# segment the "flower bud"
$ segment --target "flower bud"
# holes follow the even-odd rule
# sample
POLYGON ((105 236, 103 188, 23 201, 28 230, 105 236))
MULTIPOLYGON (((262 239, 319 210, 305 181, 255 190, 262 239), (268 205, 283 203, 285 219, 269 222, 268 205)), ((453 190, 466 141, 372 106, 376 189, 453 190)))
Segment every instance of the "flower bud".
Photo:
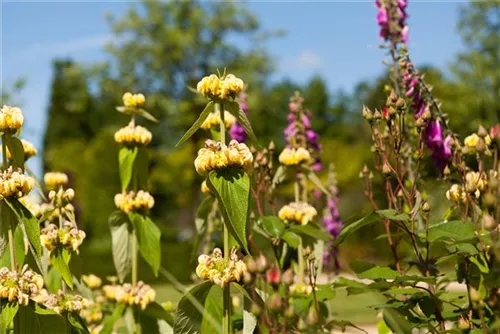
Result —
POLYGON ((446 176, 450 175, 451 172, 448 166, 449 165, 446 165, 443 171, 443 175, 446 176))
POLYGON ((427 123, 426 122, 423 118, 424 117, 422 117, 418 118, 415 122, 415 126, 420 129, 425 127, 427 123))
POLYGON ((373 117, 375 120, 379 120, 383 118, 381 117, 383 117, 381 112, 377 109, 376 108, 374 114, 373 112, 373 117))
POLYGON ((290 305, 285 311, 284 315, 285 317, 290 319, 295 317, 296 316, 295 309, 293 306, 294 305, 290 305))
POLYGON ((251 313, 256 316, 258 316, 262 313, 262 309, 258 304, 254 303, 253 303, 251 307, 250 312, 251 313))
POLYGON ((422 210, 425 212, 429 212, 431 209, 431 208, 428 202, 426 201, 425 201, 422 206, 422 210))
POLYGON ((430 120, 432 117, 432 115, 429 108, 427 107, 421 117, 422 119, 426 120, 430 120))
POLYGON ((269 300, 267 302, 267 306, 271 311, 275 311, 275 312, 280 310, 282 306, 282 299, 279 293, 278 292, 274 292, 271 296, 269 300))
POLYGON ((261 254, 258 258, 257 261, 257 271, 260 273, 264 273, 267 268, 268 263, 266 258, 265 256, 261 254))
POLYGON ((490 231, 495 229, 496 228, 498 224, 495 220, 491 215, 485 214, 483 217, 483 225, 485 229, 490 231))
POLYGON ((291 268, 289 268, 284 272, 282 276, 282 280, 283 284, 287 285, 288 286, 292 285, 294 281, 294 274, 291 268))
POLYGON ((248 257, 246 261, 246 265, 249 272, 252 273, 256 273, 258 269, 258 267, 257 263, 253 258, 249 257, 248 257))
POLYGON ((280 273, 279 269, 273 266, 273 267, 268 270, 266 275, 266 279, 269 284, 275 287, 276 287, 279 285, 280 281, 280 273))
POLYGON ((488 131, 481 125, 479 125, 477 133, 479 137, 484 138, 487 136, 488 136, 488 131))
POLYGON ((487 193, 485 193, 482 200, 483 200, 484 205, 491 208, 495 208, 497 204, 497 200, 496 196, 489 192, 487 193))
POLYGON ((306 319, 306 323, 311 326, 313 326, 317 324, 319 320, 319 315, 314 306, 311 306, 309 309, 306 319))
POLYGON ((362 113, 363 117, 367 120, 372 120, 374 116, 373 113, 368 107, 364 106, 363 105, 363 109, 362 113))
POLYGON ((382 169, 382 173, 387 176, 389 176, 391 174, 391 170, 388 164, 386 163, 385 162, 382 169))

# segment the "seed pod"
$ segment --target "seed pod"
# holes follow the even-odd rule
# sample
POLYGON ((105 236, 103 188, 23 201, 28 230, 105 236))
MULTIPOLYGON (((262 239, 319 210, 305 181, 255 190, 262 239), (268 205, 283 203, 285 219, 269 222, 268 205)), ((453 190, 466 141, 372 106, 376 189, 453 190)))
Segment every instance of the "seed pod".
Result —
POLYGON ((279 293, 277 292, 275 292, 270 298, 267 302, 267 307, 272 311, 278 311, 281 309, 282 305, 282 299, 279 293))
POLYGON ((315 307, 313 306, 309 308, 309 310, 306 319, 307 324, 313 326, 317 324, 319 320, 319 317, 318 312, 317 312, 315 307))

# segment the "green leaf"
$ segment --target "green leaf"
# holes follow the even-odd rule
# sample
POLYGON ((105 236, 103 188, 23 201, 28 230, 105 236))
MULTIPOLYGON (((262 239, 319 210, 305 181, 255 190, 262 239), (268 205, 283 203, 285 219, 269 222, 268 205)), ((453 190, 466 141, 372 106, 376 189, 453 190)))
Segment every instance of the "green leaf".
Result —
POLYGON ((300 236, 295 233, 290 231, 287 231, 283 234, 282 239, 286 241, 289 246, 293 248, 298 248, 301 242, 301 240, 300 236))
POLYGON ((312 171, 310 167, 306 167, 304 166, 300 168, 306 173, 308 179, 319 189, 325 194, 328 195, 330 194, 328 190, 326 189, 321 181, 317 175, 312 171))
POLYGON ((395 210, 391 209, 387 209, 383 210, 380 210, 376 211, 379 215, 392 221, 401 221, 405 222, 410 220, 410 216, 408 214, 404 213, 398 214, 395 210))
POLYGON ((40 228, 39 221, 33 216, 31 212, 20 203, 18 199, 14 198, 6 198, 5 201, 16 215, 19 220, 23 223, 26 235, 35 252, 35 256, 39 259, 42 253, 42 248, 40 240, 40 228))
POLYGON ((158 319, 154 318, 143 312, 141 312, 140 308, 135 307, 137 308, 134 308, 134 317, 136 321, 136 322, 140 324, 140 329, 139 333, 160 333, 158 321, 158 319))
POLYGON ((260 221, 264 230, 270 235, 273 237, 281 237, 285 229, 285 224, 278 217, 274 216, 266 216, 260 218, 260 221))
POLYGON ((131 148, 127 147, 122 147, 119 152, 119 173, 122 187, 122 191, 125 191, 128 187, 132 179, 134 162, 136 158, 138 152, 138 148, 136 147, 131 148))
POLYGON ((27 333, 48 334, 52 334, 56 333, 61 334, 70 334, 70 329, 65 320, 62 316, 47 308, 31 301, 28 306, 20 306, 19 311, 17 315, 19 327, 16 331, 16 333, 27 333))
POLYGON ((229 102, 224 102, 224 109, 228 111, 235 116, 238 122, 243 128, 245 132, 249 137, 250 140, 254 143, 257 148, 261 147, 255 135, 250 122, 247 117, 243 110, 241 110, 239 104, 234 101, 229 102))
POLYGON ((388 327, 396 334, 412 334, 412 327, 409 321, 405 318, 403 316, 400 312, 394 309, 390 308, 383 309, 383 318, 388 327))
POLYGON ((19 304, 16 302, 6 302, 6 300, 3 300, 0 304, 0 334, 4 334, 7 333, 7 329, 17 313, 19 308, 19 304))
MULTIPOLYGON (((181 299, 178 304, 175 316, 173 332, 179 334, 201 334, 201 328, 204 315, 204 308, 205 302, 211 290, 213 283, 207 281, 197 285, 187 292, 181 299)), ((207 318, 212 319, 213 323, 212 325, 217 326, 217 323, 210 314, 207 318)), ((222 332, 222 328, 218 328, 220 333, 222 332)))
POLYGON ((176 147, 183 143, 188 139, 199 129, 201 125, 212 111, 213 111, 214 107, 214 103, 215 102, 212 101, 208 102, 205 108, 195 122, 182 137, 176 145, 176 147))
POLYGON ((306 224, 308 225, 294 225, 290 227, 290 231, 297 233, 297 234, 309 236, 316 239, 326 241, 332 240, 330 234, 311 224, 306 224))
POLYGON ((117 320, 121 318, 123 314, 125 309, 125 305, 120 303, 115 306, 112 314, 105 317, 103 321, 103 327, 99 333, 102 334, 111 334, 113 330, 115 324, 117 320))
POLYGON ((378 334, 390 334, 391 330, 390 329, 387 325, 383 319, 377 323, 377 328, 378 334))
POLYGON ((67 285, 71 288, 73 288, 72 275, 69 268, 69 263, 71 256, 69 249, 59 247, 55 249, 50 253, 50 260, 52 265, 60 272, 63 279, 67 285))
POLYGON ((429 318, 437 312, 442 306, 440 301, 436 298, 432 296, 424 296, 418 299, 418 304, 423 313, 429 318))
POLYGON ((139 109, 136 109, 136 113, 141 116, 153 122, 158 123, 158 121, 155 117, 145 110, 141 108, 137 108, 139 109))
POLYGON ((286 179, 290 170, 284 165, 280 165, 277 169, 275 173, 272 181, 272 185, 271 187, 273 190, 286 179))
POLYGON ((144 190, 148 189, 149 160, 148 148, 146 147, 139 147, 138 150, 137 155, 134 161, 133 168, 133 177, 132 181, 134 187, 144 190))
POLYGON ((201 328, 201 333, 214 334, 219 334, 219 324, 222 323, 223 317, 223 292, 221 288, 217 285, 213 285, 210 290, 205 301, 204 308, 204 315, 210 314, 215 321, 216 322, 215 327, 212 322, 208 320, 208 317, 204 316, 202 321, 201 328))
POLYGON ((359 278, 366 279, 374 279, 372 280, 381 279, 394 279, 400 276, 400 274, 392 269, 388 267, 382 267, 376 266, 372 268, 365 271, 358 275, 359 278))
POLYGON ((317 285, 317 287, 316 296, 319 301, 324 301, 333 299, 336 296, 336 292, 331 284, 325 284, 321 285, 317 285))
POLYGON ((361 260, 357 259, 353 259, 355 260, 351 261, 350 266, 356 274, 358 274, 368 270, 376 266, 374 264, 361 260))
POLYGON ((161 247, 160 245, 161 231, 149 217, 134 213, 130 213, 129 217, 133 225, 136 232, 140 252, 145 260, 151 267, 155 276, 157 276, 159 268, 161 264, 161 247))
POLYGON ((451 221, 449 222, 444 222, 434 225, 429 228, 428 240, 431 242, 438 240, 443 239, 454 242, 463 241, 468 240, 475 239, 474 227, 472 223, 468 221, 451 221))
POLYGON ((11 162, 13 167, 16 168, 20 168, 24 170, 24 165, 25 161, 24 156, 24 148, 22 143, 18 138, 13 136, 6 135, 2 137, 5 138, 6 142, 6 146, 8 147, 9 151, 11 154, 11 162))
POLYGON ((171 313, 165 310, 161 305, 156 302, 154 302, 147 305, 146 309, 142 310, 139 310, 139 312, 143 313, 154 319, 161 319, 167 322, 168 324, 173 325, 174 321, 174 319, 171 313))
POLYGON ((110 228, 112 241, 112 252, 114 264, 120 281, 123 282, 126 277, 130 272, 132 260, 132 246, 133 238, 132 227, 128 215, 118 209, 109 216, 108 223, 110 228))
POLYGON ((211 171, 208 176, 207 180, 207 184, 210 189, 215 195, 219 202, 221 211, 224 217, 224 223, 231 234, 243 249, 248 252, 247 237, 247 224, 249 209, 250 179, 246 173, 240 170, 230 169, 224 169, 226 170, 211 171))
POLYGON ((8 232, 9 228, 16 228, 17 224, 17 217, 7 204, 3 199, 0 203, 0 258, 4 257, 5 251, 8 251, 8 232))
POLYGON ((335 247, 342 243, 345 239, 347 237, 353 233, 361 228, 372 224, 379 221, 380 219, 379 215, 377 213, 373 212, 362 218, 357 221, 346 226, 342 229, 338 237, 333 241, 333 245, 331 246, 335 247))
MULTIPOLYGON (((25 255, 25 249, 24 234, 21 225, 18 225, 14 233, 14 240, 15 248, 16 262, 21 268, 24 263, 25 255)), ((11 268, 10 259, 10 250, 8 247, 0 261, 0 267, 6 267, 11 268)))
POLYGON ((75 331, 79 333, 89 333, 87 327, 81 317, 75 314, 71 313, 70 312, 67 316, 67 319, 75 331))

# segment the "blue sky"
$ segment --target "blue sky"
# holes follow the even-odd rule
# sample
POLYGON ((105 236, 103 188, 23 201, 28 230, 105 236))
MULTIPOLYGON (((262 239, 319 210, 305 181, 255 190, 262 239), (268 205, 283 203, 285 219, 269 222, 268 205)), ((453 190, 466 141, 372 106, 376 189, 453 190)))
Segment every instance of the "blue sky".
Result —
MULTIPOLYGON (((102 46, 113 38, 104 15, 110 13, 120 17, 129 7, 139 5, 131 1, 73 1, 29 2, 0 0, 0 74, 2 86, 12 84, 18 77, 25 77, 28 83, 16 100, 26 115, 26 124, 23 136, 39 147, 45 126, 45 116, 50 90, 52 59, 59 57, 68 57, 84 63, 107 60, 107 56, 102 46)), ((270 40, 267 45, 277 64, 277 71, 272 80, 287 78, 303 83, 318 73, 327 80, 331 92, 341 89, 350 91, 357 82, 364 79, 371 79, 382 72, 384 53, 379 48, 378 28, 375 19, 376 11, 373 1, 249 1, 246 6, 260 19, 263 29, 285 29, 286 36, 270 40)), ((430 64, 444 68, 451 62, 462 45, 456 30, 459 1, 410 1, 408 9, 409 14, 410 36, 409 47, 415 64, 430 64)), ((34 160, 31 167, 39 172, 39 160, 34 160)))

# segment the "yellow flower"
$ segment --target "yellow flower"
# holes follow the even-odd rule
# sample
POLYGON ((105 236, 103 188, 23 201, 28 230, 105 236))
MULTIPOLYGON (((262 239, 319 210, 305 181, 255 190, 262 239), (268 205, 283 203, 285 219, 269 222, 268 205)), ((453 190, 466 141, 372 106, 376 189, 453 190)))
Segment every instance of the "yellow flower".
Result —
POLYGON ((0 174, 0 199, 7 197, 13 197, 20 198, 27 195, 33 188, 35 184, 34 178, 24 175, 22 170, 18 169, 14 171, 12 167, 10 167, 5 171, 0 174))
MULTIPOLYGON (((37 151, 33 144, 26 140, 22 139, 21 138, 21 142, 23 146, 24 155, 24 159, 25 161, 34 156, 37 154, 37 151)), ((8 146, 6 151, 7 155, 7 158, 11 159, 12 157, 10 150, 9 151, 8 146)))
POLYGON ((227 74, 225 77, 221 78, 214 74, 203 77, 197 85, 197 91, 206 97, 217 100, 225 100, 232 99, 243 90, 244 84, 242 80, 236 77, 232 74, 227 74))
POLYGON ((125 107, 130 108, 135 108, 144 105, 145 101, 145 96, 142 94, 133 94, 129 92, 127 92, 123 95, 122 99, 125 107))
POLYGON ((100 287, 102 283, 102 280, 97 276, 93 274, 89 274, 91 275, 82 275, 82 280, 88 287, 92 289, 96 289, 100 287))
POLYGON ((453 184, 450 189, 446 192, 446 196, 448 200, 453 201, 459 203, 465 203, 466 199, 466 194, 464 190, 463 191, 463 187, 457 184, 453 184))
POLYGON ((47 189, 56 189, 68 183, 68 177, 65 173, 55 172, 49 172, 44 174, 44 182, 47 189))
POLYGON ((300 147, 296 149, 292 148, 285 148, 281 153, 279 157, 280 163, 287 166, 295 166, 299 165, 303 163, 307 163, 311 162, 311 156, 308 150, 304 148, 300 147))
POLYGON ((307 203, 297 202, 293 202, 286 205, 279 210, 278 215, 281 220, 288 222, 296 222, 302 225, 306 225, 315 218, 317 214, 317 210, 312 206, 307 203))
POLYGON ((487 184, 487 182, 486 175, 478 172, 469 171, 465 176, 466 181, 465 184, 465 190, 470 193, 474 194, 476 198, 479 198, 480 194, 480 192, 484 189, 487 184))
POLYGON ((211 256, 207 255, 200 255, 198 259, 198 265, 196 269, 196 275, 203 280, 208 280, 224 288, 227 283, 232 282, 239 282, 247 271, 246 264, 241 260, 239 260, 236 254, 236 248, 232 248, 229 261, 223 258, 221 250, 217 248, 215 248, 211 256))
POLYGON ((248 147, 243 143, 239 143, 235 140, 231 140, 228 146, 223 146, 218 142, 211 140, 206 140, 205 147, 200 149, 194 163, 196 171, 201 175, 204 175, 212 170, 223 169, 227 167, 237 167, 246 170, 251 169, 253 161, 253 156, 248 147))
POLYGON ((22 127, 24 121, 24 117, 22 112, 20 108, 4 105, 0 110, 0 131, 7 132, 15 132, 22 127))
POLYGON ((201 185, 201 189, 202 193, 207 194, 211 193, 211 192, 208 186, 207 185, 206 181, 203 181, 201 185))
POLYGON ((476 134, 475 133, 465 138, 464 143, 468 148, 475 148, 480 139, 480 137, 476 134))
POLYGON ((126 213, 133 211, 146 211, 151 209, 154 205, 154 199, 149 193, 142 190, 140 190, 136 193, 133 191, 116 194, 114 198, 115 204, 117 208, 126 213))
POLYGON ((313 289, 311 285, 304 283, 297 283, 290 286, 290 294, 293 295, 309 295, 312 293, 313 289))
POLYGON ((134 145, 132 144, 141 145, 148 145, 152 139, 152 133, 145 128, 141 126, 135 126, 131 123, 127 126, 122 128, 115 133, 114 137, 116 142, 120 144, 125 144, 134 145))
MULTIPOLYGON (((200 127, 205 130, 208 130, 212 128, 217 127, 220 125, 221 117, 220 119, 220 114, 217 112, 211 112, 207 117, 200 127)), ((224 123, 226 128, 230 127, 236 122, 236 118, 230 113, 228 111, 224 111, 224 123)))

